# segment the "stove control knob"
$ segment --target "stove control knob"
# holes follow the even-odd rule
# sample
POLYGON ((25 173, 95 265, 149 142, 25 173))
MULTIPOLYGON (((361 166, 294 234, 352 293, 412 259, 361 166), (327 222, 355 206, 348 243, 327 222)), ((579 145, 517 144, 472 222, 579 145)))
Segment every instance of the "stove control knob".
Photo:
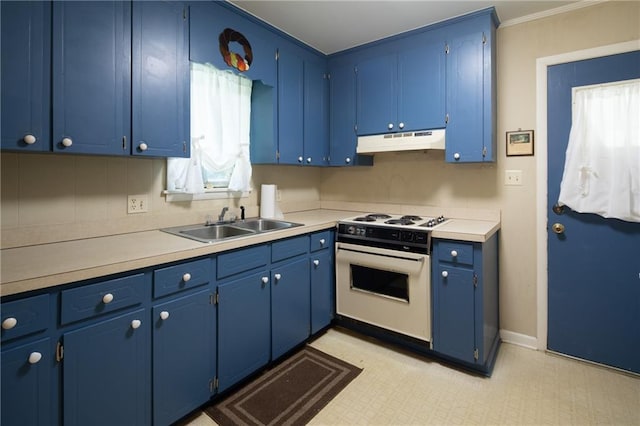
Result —
POLYGON ((347 229, 347 233, 352 235, 356 233, 356 228, 353 226, 349 226, 347 229))

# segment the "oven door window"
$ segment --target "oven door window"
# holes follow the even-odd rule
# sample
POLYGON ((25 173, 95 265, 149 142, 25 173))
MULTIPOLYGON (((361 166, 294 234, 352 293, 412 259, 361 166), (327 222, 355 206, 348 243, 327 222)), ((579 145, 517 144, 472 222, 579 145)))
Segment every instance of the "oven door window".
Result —
POLYGON ((369 267, 351 264, 351 288, 391 298, 409 302, 409 275, 391 271, 381 270, 369 267))

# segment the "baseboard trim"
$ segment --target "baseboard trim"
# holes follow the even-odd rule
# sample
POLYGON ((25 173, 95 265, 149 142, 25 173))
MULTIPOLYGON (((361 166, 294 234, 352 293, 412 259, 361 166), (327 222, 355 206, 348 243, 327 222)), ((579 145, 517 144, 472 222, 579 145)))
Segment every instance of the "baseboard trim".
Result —
POLYGON ((531 349, 537 350, 537 338, 533 336, 530 336, 508 330, 500 329, 500 336, 503 342, 513 344, 531 349))

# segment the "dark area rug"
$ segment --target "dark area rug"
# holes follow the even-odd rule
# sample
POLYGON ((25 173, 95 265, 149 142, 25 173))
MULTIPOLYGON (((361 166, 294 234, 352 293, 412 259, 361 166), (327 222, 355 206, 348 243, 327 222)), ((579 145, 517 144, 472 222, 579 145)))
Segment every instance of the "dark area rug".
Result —
POLYGON ((305 425, 363 370, 307 345, 301 350, 248 383, 223 399, 205 408, 205 412, 217 423, 222 426, 241 425, 305 425))

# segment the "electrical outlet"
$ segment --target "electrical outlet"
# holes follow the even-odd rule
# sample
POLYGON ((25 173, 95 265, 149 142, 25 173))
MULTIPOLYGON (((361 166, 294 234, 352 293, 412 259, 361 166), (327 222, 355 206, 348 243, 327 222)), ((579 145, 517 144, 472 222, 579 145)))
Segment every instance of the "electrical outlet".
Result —
POLYGON ((146 195, 129 195, 128 198, 127 211, 129 214, 142 213, 148 212, 148 200, 146 195))
POLYGON ((505 185, 516 186, 521 186, 522 184, 522 170, 505 170, 505 185))

